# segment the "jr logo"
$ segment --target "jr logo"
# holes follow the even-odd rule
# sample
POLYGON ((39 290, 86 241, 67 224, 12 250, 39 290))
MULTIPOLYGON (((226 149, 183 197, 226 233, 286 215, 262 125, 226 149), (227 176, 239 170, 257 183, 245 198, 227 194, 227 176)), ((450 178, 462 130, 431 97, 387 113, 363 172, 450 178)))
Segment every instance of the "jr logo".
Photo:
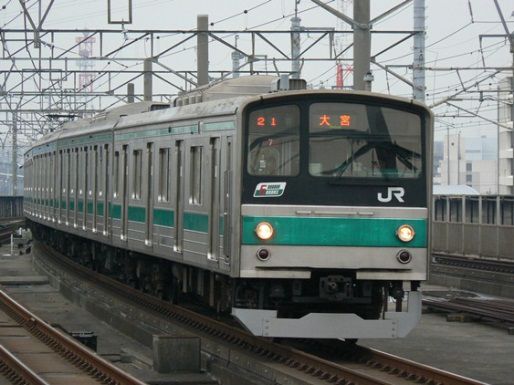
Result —
POLYGON ((378 201, 384 203, 391 202, 394 196, 398 201, 402 203, 404 202, 403 197, 405 193, 405 192, 404 188, 400 187, 388 187, 387 190, 387 195, 384 199, 382 193, 378 193, 377 196, 378 201))

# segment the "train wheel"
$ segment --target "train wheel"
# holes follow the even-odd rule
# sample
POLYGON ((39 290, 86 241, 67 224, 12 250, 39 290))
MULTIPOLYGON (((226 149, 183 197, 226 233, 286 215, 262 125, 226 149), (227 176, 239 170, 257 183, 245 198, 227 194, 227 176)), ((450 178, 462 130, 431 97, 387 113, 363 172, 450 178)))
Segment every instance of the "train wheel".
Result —
POLYGON ((172 277, 171 282, 167 285, 166 286, 164 293, 164 299, 165 299, 174 304, 178 304, 179 300, 180 292, 180 286, 176 278, 172 277))

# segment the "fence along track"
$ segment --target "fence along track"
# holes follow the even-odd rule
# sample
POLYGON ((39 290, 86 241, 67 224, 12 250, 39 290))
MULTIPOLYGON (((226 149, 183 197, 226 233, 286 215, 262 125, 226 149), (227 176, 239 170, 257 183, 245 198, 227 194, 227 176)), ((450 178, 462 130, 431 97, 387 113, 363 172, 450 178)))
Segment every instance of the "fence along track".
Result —
MULTIPOLYGON (((93 378, 97 379, 100 383, 126 385, 144 385, 144 383, 129 375, 110 363, 106 361, 70 337, 59 332, 44 321, 31 313, 11 298, 4 292, 0 290, 0 305, 5 312, 33 335, 60 355, 93 378)), ((33 384, 30 381, 26 384, 33 384)))
POLYGON ((246 332, 192 311, 148 295, 103 275, 95 273, 89 269, 74 262, 46 246, 37 242, 37 247, 48 257, 59 263, 59 268, 65 267, 84 279, 102 287, 122 298, 124 301, 133 303, 159 316, 171 319, 207 335, 224 341, 267 359, 295 369, 332 384, 341 385, 387 385, 396 384, 395 378, 414 380, 421 384, 440 385, 486 385, 477 381, 371 349, 356 347, 352 361, 359 361, 363 368, 376 368, 376 375, 363 373, 359 370, 355 370, 294 348, 269 341, 252 335, 246 332), (381 379, 384 371, 392 375, 390 379, 381 379))

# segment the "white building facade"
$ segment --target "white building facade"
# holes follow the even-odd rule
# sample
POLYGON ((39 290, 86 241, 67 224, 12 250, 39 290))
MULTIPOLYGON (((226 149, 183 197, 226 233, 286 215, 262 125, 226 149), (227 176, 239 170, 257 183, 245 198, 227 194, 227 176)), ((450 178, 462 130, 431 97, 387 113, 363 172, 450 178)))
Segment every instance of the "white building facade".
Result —
POLYGON ((446 137, 443 144, 443 158, 440 162, 439 167, 439 174, 434 180, 434 184, 449 185, 466 185, 472 187, 481 194, 496 194, 498 190, 498 177, 496 172, 497 162, 496 139, 484 136, 478 137, 465 137, 460 134, 454 134, 446 137))
POLYGON ((513 173, 514 169, 513 164, 514 160, 513 151, 513 144, 514 138, 512 134, 512 129, 513 125, 512 118, 513 101, 512 92, 513 88, 512 81, 512 77, 507 77, 500 82, 498 88, 498 122, 502 125, 498 127, 498 193, 502 195, 514 195, 514 182, 513 173))

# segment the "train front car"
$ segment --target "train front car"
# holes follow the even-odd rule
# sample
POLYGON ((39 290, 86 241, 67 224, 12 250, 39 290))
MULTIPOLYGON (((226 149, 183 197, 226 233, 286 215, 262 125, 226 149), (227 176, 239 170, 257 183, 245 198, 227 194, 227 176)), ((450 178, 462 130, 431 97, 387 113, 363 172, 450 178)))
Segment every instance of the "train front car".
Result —
POLYGON ((269 95, 247 105, 242 114, 241 224, 239 278, 235 281, 233 313, 253 334, 272 337, 335 338, 343 339, 403 337, 415 327, 421 315, 420 281, 427 279, 427 258, 429 251, 429 207, 431 200, 431 151, 432 119, 430 111, 420 103, 369 93, 304 91, 280 96, 269 95))

